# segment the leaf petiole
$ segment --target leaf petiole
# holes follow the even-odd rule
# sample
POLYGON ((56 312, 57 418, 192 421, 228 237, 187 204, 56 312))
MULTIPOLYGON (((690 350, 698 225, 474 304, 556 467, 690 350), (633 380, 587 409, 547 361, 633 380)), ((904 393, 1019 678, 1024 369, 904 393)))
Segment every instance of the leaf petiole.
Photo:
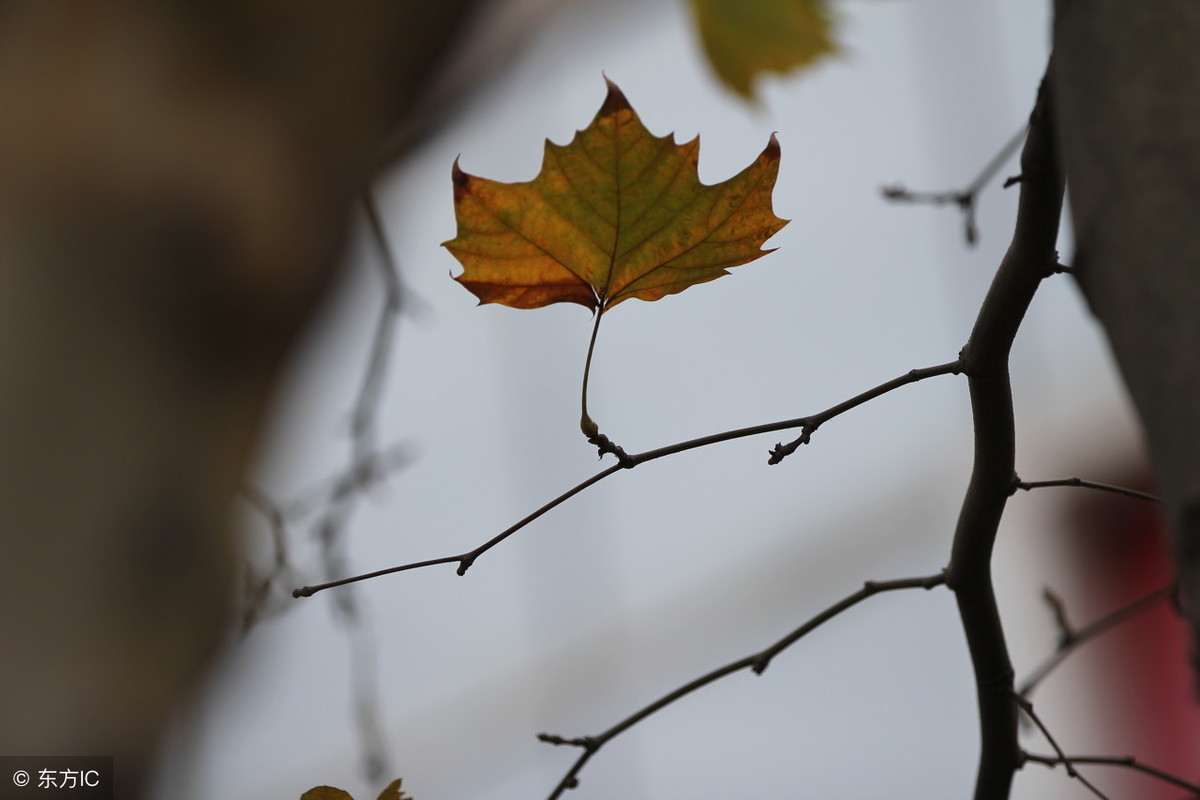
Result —
POLYGON ((587 409, 587 393, 593 354, 599 327, 604 311, 604 306, 600 305, 596 311, 595 320, 588 347, 582 381, 580 427, 588 442, 597 447, 601 458, 607 453, 615 455, 621 465, 627 465, 630 459, 625 451, 600 432, 598 424, 590 416, 587 409))
POLYGON ((599 327, 603 314, 603 308, 598 308, 595 314, 595 319, 587 351, 582 382, 580 427, 589 442, 600 435, 598 426, 590 417, 587 410, 587 395, 592 359, 599 327))

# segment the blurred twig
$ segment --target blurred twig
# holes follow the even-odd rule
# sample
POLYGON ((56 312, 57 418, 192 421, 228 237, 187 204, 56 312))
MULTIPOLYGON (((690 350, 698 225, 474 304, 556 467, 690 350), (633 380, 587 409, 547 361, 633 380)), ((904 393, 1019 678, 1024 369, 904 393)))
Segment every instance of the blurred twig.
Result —
POLYGON ((1067 622, 1063 602, 1053 593, 1046 589, 1046 596, 1055 616, 1059 631, 1059 639, 1055 651, 1020 684, 1016 692, 1027 698, 1051 672, 1079 647, 1119 624, 1150 609, 1173 596, 1176 586, 1172 583, 1136 599, 1080 629, 1075 629, 1067 622))
MULTIPOLYGON (((1023 127, 1001 149, 966 187, 960 190, 935 192, 910 190, 901 184, 893 184, 882 187, 881 191, 884 197, 890 201, 932 205, 956 205, 964 214, 964 235, 966 243, 970 246, 977 244, 979 236, 976 220, 976 207, 979 194, 994 177, 1001 167, 1012 158, 1026 137, 1027 127, 1023 127)), ((1004 181, 1005 189, 1021 180, 1019 176, 1004 181)))
MULTIPOLYGON (((1063 765, 1069 777, 1078 781, 1095 795, 1102 800, 1108 800, 1107 796, 1077 771, 1075 768, 1073 759, 1067 756, 1043 722, 1034 711, 1032 703, 1018 693, 1014 693, 1014 698, 1019 708, 1029 717, 1045 738, 1056 754, 1056 762, 1063 765)), ((1024 754, 1024 758, 1029 758, 1028 754, 1024 754)))
POLYGON ((1191 783, 1177 776, 1141 763, 1131 756, 1122 757, 1102 756, 1072 756, 1064 758, 1060 755, 1049 756, 1030 753, 1024 753, 1025 762, 1037 763, 1051 768, 1069 763, 1078 765, 1084 764, 1119 767, 1128 769, 1142 773, 1191 792, 1196 796, 1200 796, 1200 784, 1191 783))

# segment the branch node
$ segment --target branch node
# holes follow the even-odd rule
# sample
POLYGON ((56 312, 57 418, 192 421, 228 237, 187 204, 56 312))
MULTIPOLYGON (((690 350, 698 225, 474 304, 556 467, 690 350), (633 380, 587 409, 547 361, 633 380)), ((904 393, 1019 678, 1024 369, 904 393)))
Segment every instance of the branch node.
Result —
POLYGON ((625 468, 631 468, 636 465, 633 459, 625 450, 611 441, 608 436, 597 431, 597 432, 588 436, 587 441, 591 444, 597 447, 599 458, 603 458, 604 454, 613 454, 621 466, 625 468))
POLYGON ((1059 633, 1058 648, 1065 649, 1074 645, 1078 637, 1074 628, 1070 623, 1067 617, 1065 604, 1061 598, 1048 587, 1043 587, 1043 600, 1051 609, 1059 633))
POLYGON ((780 463, 782 460, 793 453, 802 445, 808 444, 811 440, 811 435, 816 431, 819 425, 806 423, 802 427, 802 432, 799 437, 786 445, 779 443, 769 452, 768 464, 773 465, 780 463))
POLYGON ((595 751, 599 746, 598 740, 594 737, 588 736, 567 738, 556 734, 544 733, 539 733, 536 738, 542 742, 556 746, 569 746, 578 747, 586 751, 591 752, 595 751))

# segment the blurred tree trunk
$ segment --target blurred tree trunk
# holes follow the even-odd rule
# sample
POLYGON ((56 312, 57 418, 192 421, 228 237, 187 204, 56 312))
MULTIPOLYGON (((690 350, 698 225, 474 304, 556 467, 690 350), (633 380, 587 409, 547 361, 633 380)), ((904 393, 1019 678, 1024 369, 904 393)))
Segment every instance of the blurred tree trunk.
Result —
POLYGON ((287 354, 334 278, 350 210, 379 165, 379 148, 412 104, 472 0, 429 3, 412 0, 233 0, 198 3, 157 0, 10 0, 0 10, 0 312, 0 636, 0 754, 116 756, 119 797, 134 798, 170 713, 196 684, 227 630, 233 546, 229 514, 287 354))
POLYGON ((1079 283, 1107 335, 1145 431, 1159 488, 1164 496, 1184 603, 1194 627, 1200 630, 1200 230, 1200 5, 1192 0, 1059 0, 1056 9, 1053 74, 1060 155, 1065 168, 1076 240, 1074 265, 1079 283))

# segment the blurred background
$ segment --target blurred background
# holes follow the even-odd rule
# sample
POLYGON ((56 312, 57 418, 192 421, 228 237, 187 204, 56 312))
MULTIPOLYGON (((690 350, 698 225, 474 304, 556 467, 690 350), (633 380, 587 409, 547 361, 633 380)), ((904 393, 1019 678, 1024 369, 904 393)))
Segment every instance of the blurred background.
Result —
MULTIPOLYGON (((527 181, 539 171, 544 138, 563 144, 597 112, 609 76, 655 135, 701 136, 700 179, 716 183, 748 165, 776 131, 783 150, 774 211, 792 222, 770 242, 779 250, 718 280, 654 303, 626 302, 604 325, 593 366, 589 407, 604 432, 632 453, 714 432, 814 413, 906 371, 952 360, 965 340, 1012 230, 1017 196, 999 183, 1019 170, 1012 160, 978 198, 979 245, 967 247, 958 210, 885 203, 883 184, 942 191, 964 187, 1025 123, 1048 55, 1050 4, 1042 0, 920 0, 834 3, 840 53, 795 77, 763 79, 757 106, 741 101, 713 78, 681 0, 568 0, 517 4, 539 20, 507 59, 489 62, 456 112, 379 182, 376 201, 405 286, 378 417, 377 437, 403 464, 347 505, 334 559, 349 574, 466 551, 604 466, 578 431, 579 385, 591 322, 583 308, 561 305, 532 312, 483 306, 449 277, 461 269, 440 243, 455 236, 450 165, 496 180, 527 181)), ((677 455, 612 477, 542 518, 481 558, 463 579, 448 566, 399 574, 293 601, 279 590, 323 580, 322 509, 298 510, 286 524, 288 571, 264 617, 234 640, 203 698, 179 718, 157 779, 158 795, 179 800, 289 798, 326 783, 368 799, 397 775, 416 800, 539 798, 548 794, 578 753, 536 742, 535 733, 595 734, 691 678, 764 647, 868 580, 934 574, 944 567, 972 456, 966 381, 946 376, 901 389, 828 423, 795 455, 769 468, 766 451, 785 435, 750 438, 677 455), (379 780, 366 778, 366 761, 383 759, 379 780)), ((978 751, 973 680, 952 596, 939 589, 872 598, 778 657, 761 677, 740 672, 666 709, 612 742, 587 765, 573 798, 969 797, 978 751)), ((1014 497, 1001 531, 994 567, 1019 680, 1052 653, 1058 633, 1041 591, 1051 586, 1080 625, 1168 581, 1151 514, 1131 500, 1083 497, 1080 489, 1045 489, 1014 497)), ((1020 476, 1145 482, 1137 433, 1099 332, 1069 279, 1059 275, 1041 288, 1013 350, 1020 476)), ((1166 606, 1147 616, 1157 633, 1085 646, 1037 691, 1037 710, 1068 752, 1134 755, 1187 774, 1197 735, 1180 635, 1166 606)), ((387 292, 365 220, 349 255, 353 268, 295 366, 254 484, 277 504, 305 497, 344 467, 352 451, 351 416, 387 292)), ((1064 773, 1030 765, 1017 776, 1015 798, 1088 797, 1064 773)), ((1135 778, 1094 767, 1088 774, 1116 796, 1175 797, 1135 778)), ((244 514, 253 557, 273 558, 268 518, 248 502, 244 514)), ((1026 748, 1051 752, 1032 730, 1026 748)))

